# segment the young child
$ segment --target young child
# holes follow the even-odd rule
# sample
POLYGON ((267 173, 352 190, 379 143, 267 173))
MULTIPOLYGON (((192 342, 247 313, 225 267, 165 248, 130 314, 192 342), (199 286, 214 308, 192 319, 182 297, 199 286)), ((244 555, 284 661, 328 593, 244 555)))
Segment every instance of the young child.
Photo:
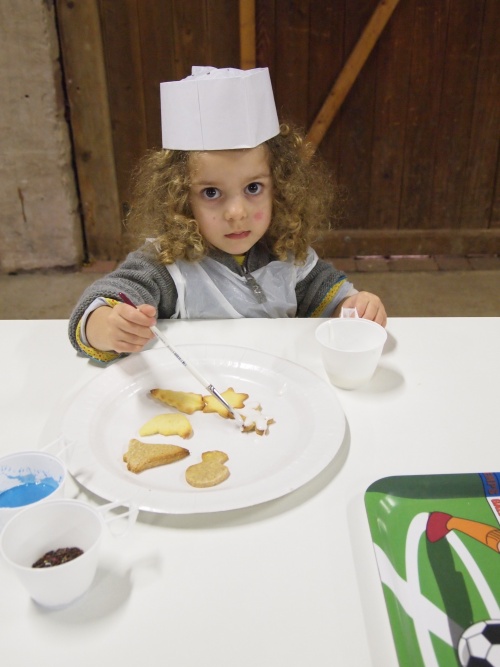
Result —
POLYGON ((129 223, 151 239, 129 255, 115 271, 86 288, 70 319, 69 332, 73 347, 91 357, 107 362, 121 354, 140 351, 153 336, 149 328, 162 318, 318 317, 339 316, 341 307, 357 308, 359 316, 386 325, 386 313, 380 298, 367 292, 357 292, 344 274, 320 259, 310 245, 330 222, 333 188, 326 171, 298 131, 279 124, 268 69, 242 70, 195 67, 191 76, 180 81, 161 84, 163 150, 149 152, 138 167, 129 223), (127 295, 139 308, 120 302, 120 291, 127 295))

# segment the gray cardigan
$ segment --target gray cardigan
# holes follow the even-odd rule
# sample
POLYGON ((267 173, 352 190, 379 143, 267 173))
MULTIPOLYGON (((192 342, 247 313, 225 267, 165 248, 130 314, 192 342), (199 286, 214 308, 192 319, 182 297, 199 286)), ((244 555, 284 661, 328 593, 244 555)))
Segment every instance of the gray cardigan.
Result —
MULTIPOLYGON (((124 292, 136 303, 145 303, 153 305, 157 310, 158 319, 171 318, 176 309, 177 291, 172 278, 165 265, 160 262, 152 243, 138 250, 130 253, 121 265, 108 275, 96 281, 85 290, 71 315, 69 323, 69 337, 76 350, 81 351, 76 339, 76 328, 86 310, 98 296, 120 300, 118 292, 124 292)), ((314 313, 319 316, 328 316, 352 289, 352 284, 347 281, 345 274, 337 270, 327 262, 319 260, 306 277, 298 283, 295 290, 297 298, 297 317, 310 317, 314 313), (340 286, 332 301, 327 301, 319 313, 315 313, 335 284, 340 286)), ((252 272, 276 259, 263 243, 258 243, 249 250, 245 259, 247 271, 252 272)), ((243 275, 243 270, 234 257, 215 248, 209 255, 236 273, 243 275)))

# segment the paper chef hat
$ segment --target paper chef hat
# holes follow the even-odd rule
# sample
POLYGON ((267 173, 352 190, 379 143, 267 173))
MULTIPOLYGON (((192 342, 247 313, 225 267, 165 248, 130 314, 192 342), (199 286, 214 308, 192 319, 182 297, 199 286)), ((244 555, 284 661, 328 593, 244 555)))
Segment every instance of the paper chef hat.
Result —
POLYGON ((162 138, 163 148, 185 150, 216 150, 246 148, 253 148, 279 133, 279 123, 268 68, 259 68, 245 71, 231 68, 220 69, 194 66, 191 75, 181 81, 160 83, 162 138))

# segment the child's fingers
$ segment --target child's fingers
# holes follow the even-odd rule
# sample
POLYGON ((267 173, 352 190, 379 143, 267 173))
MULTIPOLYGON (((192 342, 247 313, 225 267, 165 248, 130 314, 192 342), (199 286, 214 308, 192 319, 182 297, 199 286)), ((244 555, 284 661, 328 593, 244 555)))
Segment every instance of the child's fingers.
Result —
POLYGON ((360 317, 374 321, 385 327, 387 321, 387 317, 385 309, 381 301, 377 296, 367 292, 360 292, 357 296, 355 304, 360 317))
MULTIPOLYGON (((118 352, 136 352, 141 350, 147 342, 155 336, 150 329, 156 322, 155 317, 148 317, 146 314, 135 308, 126 304, 117 304, 113 310, 114 311, 110 316, 109 324, 113 341, 113 349, 118 352)), ((153 312, 156 313, 154 307, 148 306, 153 312)))
POLYGON ((145 315, 150 318, 156 319, 156 310, 153 305, 147 304, 143 304, 139 306, 138 305, 138 310, 145 315))
POLYGON ((366 307, 363 317, 367 319, 371 320, 385 327, 387 322, 387 318, 385 310, 382 304, 380 303, 369 302, 366 307))
POLYGON ((148 328, 156 324, 156 311, 154 307, 147 304, 143 304, 136 308, 127 304, 119 303, 114 308, 115 314, 127 322, 140 327, 148 328))
POLYGON ((372 320, 385 327, 387 322, 387 317, 385 309, 379 297, 368 292, 360 292, 355 295, 347 298, 342 305, 347 308, 356 308, 359 317, 366 319, 372 320))
POLYGON ((113 349, 118 352, 126 352, 137 351, 143 348, 151 339, 149 335, 137 334, 129 331, 116 329, 117 330, 111 332, 111 336, 113 341, 113 349))

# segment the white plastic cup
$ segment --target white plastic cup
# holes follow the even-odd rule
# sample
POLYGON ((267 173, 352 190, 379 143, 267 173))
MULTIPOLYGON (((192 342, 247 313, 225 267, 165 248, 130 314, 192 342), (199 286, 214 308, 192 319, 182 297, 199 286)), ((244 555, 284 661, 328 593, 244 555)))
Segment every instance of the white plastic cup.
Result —
POLYGON ((105 523, 118 518, 129 516, 127 530, 138 514, 136 508, 129 508, 126 512, 117 515, 109 514, 110 510, 123 503, 111 503, 98 508, 77 500, 55 500, 27 507, 10 519, 0 536, 0 553, 19 578, 33 600, 44 607, 59 607, 67 605, 79 598, 88 590, 95 576, 99 557, 99 549, 105 523), (44 568, 33 568, 32 565, 41 557, 51 550, 75 547, 82 549, 83 554, 62 564, 44 568))
POLYGON ((316 329, 316 339, 320 345, 323 363, 330 380, 335 386, 345 389, 355 389, 367 383, 372 377, 378 364, 387 336, 386 330, 380 325, 370 320, 359 318, 335 318, 323 323, 316 329))
POLYGON ((42 451, 23 451, 25 452, 14 453, 0 458, 0 531, 11 518, 25 507, 31 505, 37 505, 51 499, 59 498, 64 496, 64 489, 67 477, 67 468, 60 459, 53 455, 42 451), (46 490, 50 489, 46 496, 38 500, 32 501, 33 493, 32 484, 44 484, 46 490), (13 502, 11 493, 16 490, 16 506, 4 506, 4 503, 13 502))

